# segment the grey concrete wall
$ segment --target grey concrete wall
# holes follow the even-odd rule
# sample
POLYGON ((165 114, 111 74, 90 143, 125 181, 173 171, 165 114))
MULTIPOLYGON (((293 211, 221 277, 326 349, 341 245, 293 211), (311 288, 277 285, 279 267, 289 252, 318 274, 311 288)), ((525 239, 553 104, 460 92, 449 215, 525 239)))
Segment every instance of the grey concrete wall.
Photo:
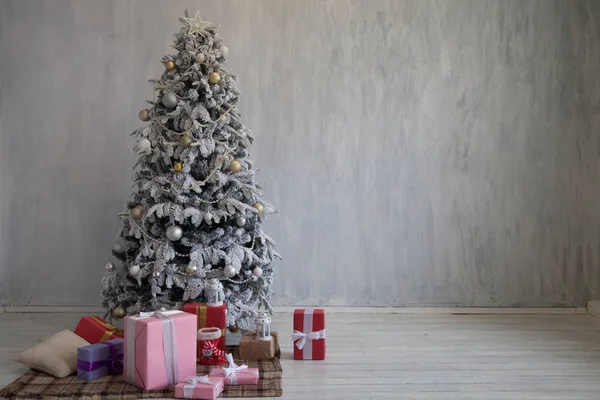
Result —
POLYGON ((253 149, 267 197, 281 210, 266 229, 278 241, 285 260, 277 264, 277 304, 378 305, 546 306, 579 305, 600 294, 600 130, 600 1, 557 1, 386 1, 258 0, 248 1, 2 0, 1 4, 0 177, 0 290, 9 304, 97 305, 103 269, 118 228, 116 216, 129 196, 133 143, 128 134, 140 124, 136 115, 152 92, 145 80, 161 73, 160 57, 167 52, 184 8, 200 9, 204 18, 220 24, 230 51, 229 69, 240 75, 245 121, 258 138, 253 149))

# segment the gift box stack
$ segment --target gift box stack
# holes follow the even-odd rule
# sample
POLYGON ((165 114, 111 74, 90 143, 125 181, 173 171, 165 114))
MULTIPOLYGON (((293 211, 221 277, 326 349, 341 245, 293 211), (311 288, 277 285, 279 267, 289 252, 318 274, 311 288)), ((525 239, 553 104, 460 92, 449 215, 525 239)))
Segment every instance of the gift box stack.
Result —
MULTIPOLYGON (((260 377, 258 368, 250 368, 245 364, 236 364, 232 354, 225 354, 223 336, 226 326, 226 311, 225 304, 190 303, 185 306, 183 311, 177 310, 150 312, 124 317, 124 330, 115 327, 97 316, 82 317, 74 332, 91 344, 77 349, 77 376, 85 380, 92 380, 108 375, 122 375, 125 382, 146 390, 174 386, 176 398, 216 399, 229 385, 257 385, 260 377), (207 376, 196 376, 197 363, 211 366, 207 376)), ((293 324, 293 338, 294 360, 324 360, 326 351, 325 312, 321 309, 299 309, 294 311, 293 324)), ((239 346, 240 358, 244 360, 266 360, 277 356, 279 347, 277 333, 270 330, 271 319, 263 312, 255 319, 256 331, 244 334, 239 346)))

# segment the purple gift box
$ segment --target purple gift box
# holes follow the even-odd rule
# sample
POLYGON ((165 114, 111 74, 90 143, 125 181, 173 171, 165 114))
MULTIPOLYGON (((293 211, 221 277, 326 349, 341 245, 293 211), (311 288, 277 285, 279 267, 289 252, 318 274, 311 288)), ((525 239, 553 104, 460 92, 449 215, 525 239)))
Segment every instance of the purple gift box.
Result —
POLYGON ((123 373, 123 361, 124 339, 117 338, 104 342, 93 344, 78 348, 77 353, 77 374, 78 378, 86 380, 93 380, 106 375, 117 375, 123 373))

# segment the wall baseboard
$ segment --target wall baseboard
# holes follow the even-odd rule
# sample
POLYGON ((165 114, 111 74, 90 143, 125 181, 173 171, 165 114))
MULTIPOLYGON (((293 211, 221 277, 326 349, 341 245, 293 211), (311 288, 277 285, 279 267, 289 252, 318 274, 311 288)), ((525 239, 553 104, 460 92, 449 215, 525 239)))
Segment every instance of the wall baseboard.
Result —
POLYGON ((587 309, 588 313, 596 317, 600 318, 600 301, 589 301, 587 304, 587 309))
POLYGON ((4 313, 5 313, 5 311, 4 307, 1 307, 0 305, 0 315, 4 313))
MULTIPOLYGON (((494 308, 464 307, 318 307, 325 309, 326 313, 333 314, 364 313, 369 314, 444 314, 450 315, 455 314, 478 315, 569 315, 592 313, 589 303, 598 303, 595 309, 597 313, 596 315, 600 317, 600 302, 588 302, 588 308, 583 307, 565 308, 494 308)), ((95 306, 4 306, 4 312, 9 313, 63 313, 104 314, 105 310, 103 308, 95 306)), ((304 308, 304 306, 275 306, 274 311, 278 313, 291 313, 298 308, 304 308)), ((314 306, 306 306, 306 308, 311 308, 314 306)))

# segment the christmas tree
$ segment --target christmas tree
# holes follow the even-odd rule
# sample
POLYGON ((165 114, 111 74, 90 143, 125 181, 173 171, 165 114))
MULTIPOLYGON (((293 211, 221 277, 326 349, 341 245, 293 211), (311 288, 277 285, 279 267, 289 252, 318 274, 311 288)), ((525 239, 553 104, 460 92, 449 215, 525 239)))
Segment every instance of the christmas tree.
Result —
POLYGON ((176 36, 174 47, 178 53, 162 58, 165 70, 160 79, 150 81, 154 86, 154 100, 148 102, 151 106, 139 112, 139 118, 148 123, 133 133, 138 139, 136 147, 138 158, 134 168, 134 192, 128 204, 128 210, 119 215, 123 223, 112 253, 120 262, 107 264, 103 284, 103 307, 115 318, 141 311, 176 308, 189 301, 204 301, 203 291, 207 280, 215 278, 222 282, 227 303, 227 326, 247 329, 260 307, 270 310, 273 273, 271 262, 280 256, 275 252, 275 242, 260 229, 266 215, 277 211, 261 198, 260 186, 255 180, 254 162, 249 158, 249 148, 254 138, 244 126, 237 108, 240 93, 236 87, 237 78, 224 68, 228 51, 215 26, 200 19, 199 13, 190 19, 187 10, 181 21, 183 26, 176 36))

